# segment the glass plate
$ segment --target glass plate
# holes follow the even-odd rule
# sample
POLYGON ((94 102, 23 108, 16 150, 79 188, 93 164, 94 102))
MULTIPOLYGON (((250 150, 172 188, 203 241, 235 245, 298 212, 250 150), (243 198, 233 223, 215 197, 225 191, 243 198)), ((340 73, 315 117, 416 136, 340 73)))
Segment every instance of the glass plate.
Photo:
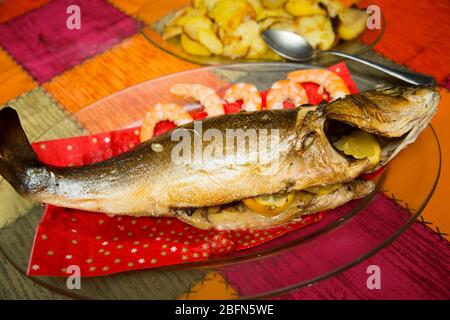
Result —
MULTIPOLYGON (((168 267, 129 272, 103 277, 83 278, 81 290, 67 290, 65 278, 55 277, 29 277, 34 281, 53 290, 75 298, 118 299, 174 299, 185 293, 191 284, 201 280, 208 271, 222 272, 226 277, 239 271, 249 285, 239 288, 240 298, 259 298, 271 296, 314 283, 344 270, 370 256, 387 245, 410 225, 422 211, 432 194, 439 177, 441 160, 438 140, 432 128, 428 126, 417 140, 392 161, 385 172, 377 181, 376 191, 364 199, 357 200, 337 211, 327 215, 321 222, 303 228, 251 249, 196 264, 184 264, 168 267), (388 221, 382 211, 372 210, 376 204, 375 197, 381 197, 380 190, 401 200, 414 210, 400 214, 388 212, 388 221), (288 262, 296 259, 295 269, 288 262)), ((311 65, 283 63, 249 63, 201 68, 155 79, 126 89, 99 101, 61 122, 36 140, 44 140, 103 132, 138 125, 150 105, 160 102, 178 101, 167 92, 172 84, 189 81, 208 85, 219 91, 238 81, 252 82, 261 90, 267 89, 274 81, 285 78, 288 72, 311 65)), ((15 213, 16 220, 0 231, 0 249, 15 268, 25 275, 36 228, 44 209, 40 204, 27 202, 17 195, 5 181, 0 181, 0 195, 8 200, 2 203, 0 215, 15 213)), ((388 80, 370 74, 368 70, 361 69, 357 70, 350 64, 350 69, 358 87, 361 91, 388 84, 388 80)))
MULTIPOLYGON (((147 40, 162 50, 181 59, 201 65, 211 65, 226 64, 242 62, 263 62, 264 60, 253 61, 246 59, 231 59, 226 57, 218 56, 203 57, 190 54, 181 49, 178 37, 168 40, 164 40, 159 33, 155 31, 154 24, 161 20, 167 14, 178 10, 191 4, 191 0, 177 0, 173 1, 146 1, 142 6, 137 14, 139 21, 140 30, 147 40)), ((348 41, 341 41, 331 49, 354 55, 360 55, 371 49, 382 37, 386 27, 386 23, 383 15, 381 15, 381 29, 365 29, 364 33, 357 39, 348 41)), ((328 55, 322 55, 310 61, 311 64, 320 65, 330 65, 340 60, 339 57, 328 55)))

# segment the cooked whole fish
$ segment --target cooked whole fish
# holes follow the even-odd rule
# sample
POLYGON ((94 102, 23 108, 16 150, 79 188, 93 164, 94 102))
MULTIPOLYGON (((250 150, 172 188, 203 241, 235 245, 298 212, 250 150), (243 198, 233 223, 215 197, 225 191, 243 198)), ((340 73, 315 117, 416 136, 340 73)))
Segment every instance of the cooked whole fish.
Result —
POLYGON ((308 214, 337 207, 352 199, 364 197, 374 190, 374 182, 357 179, 361 174, 375 170, 366 159, 355 159, 337 150, 332 144, 342 133, 357 128, 375 134, 382 147, 381 161, 377 167, 384 165, 416 138, 429 122, 437 109, 439 95, 432 87, 396 87, 351 95, 328 104, 285 110, 268 110, 224 115, 185 125, 176 130, 181 134, 176 140, 173 131, 154 138, 127 152, 105 161, 86 166, 65 168, 49 166, 40 163, 33 151, 21 126, 16 112, 8 107, 0 111, 0 174, 24 197, 53 205, 116 215, 147 216, 173 216, 200 228, 234 229, 239 228, 258 228, 281 224, 308 214), (264 195, 268 195, 296 190, 294 201, 288 209, 277 215, 269 217, 253 212, 239 200, 264 195), (235 134, 239 129, 264 134, 265 141, 276 141, 267 149, 262 148, 250 138, 239 139, 235 134), (174 150, 180 147, 181 135, 193 153, 184 158, 192 161, 173 161, 174 150), (333 192, 323 195, 306 192, 308 187, 339 185, 333 192), (224 139, 221 144, 213 144, 211 139, 206 143, 200 137, 209 130, 224 139), (196 161, 196 152, 201 155, 196 161))

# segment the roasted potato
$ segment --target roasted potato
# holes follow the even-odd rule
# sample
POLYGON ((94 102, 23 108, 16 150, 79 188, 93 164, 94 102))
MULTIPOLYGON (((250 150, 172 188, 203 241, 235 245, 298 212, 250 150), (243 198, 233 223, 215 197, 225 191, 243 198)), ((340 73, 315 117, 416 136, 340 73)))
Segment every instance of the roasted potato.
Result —
POLYGON ((266 18, 270 17, 285 18, 291 19, 292 17, 288 12, 281 8, 277 8, 279 9, 265 9, 265 16, 266 18))
POLYGON ((341 38, 345 40, 349 40, 354 39, 364 32, 366 25, 368 15, 366 11, 353 8, 346 8, 338 14, 339 19, 340 23, 338 29, 338 33, 341 38))
POLYGON ((193 0, 192 3, 193 7, 198 8, 206 8, 206 5, 204 0, 193 0))
POLYGON ((210 56, 211 52, 203 45, 191 39, 187 35, 183 33, 181 36, 181 45, 183 49, 184 50, 189 53, 194 55, 205 56, 210 56))
POLYGON ((267 30, 268 29, 275 24, 284 20, 285 19, 282 19, 274 17, 269 17, 259 22, 260 27, 261 31, 267 30))
POLYGON ((294 16, 299 16, 320 15, 326 15, 326 11, 322 8, 319 5, 318 1, 316 0, 289 0, 285 5, 285 10, 290 14, 294 16))
POLYGON ((345 9, 345 7, 341 1, 339 0, 318 0, 319 3, 323 4, 326 8, 328 15, 333 18, 337 16, 341 11, 345 9))
POLYGON ((332 26, 330 19, 328 17, 321 15, 312 15, 310 16, 300 17, 296 20, 298 33, 304 37, 312 46, 321 50, 326 50, 330 49, 333 45, 336 38, 332 26))
POLYGON ((225 38, 227 35, 226 31, 223 28, 219 27, 218 26, 217 34, 220 40, 223 42, 225 38))
POLYGON ((229 35, 226 39, 227 44, 224 49, 224 54, 232 58, 242 57, 246 57, 250 59, 256 59, 260 56, 264 54, 267 49, 267 47, 261 37, 260 32, 260 28, 258 23, 252 20, 248 20, 240 25, 236 30, 229 35))
POLYGON ((258 21, 259 21, 265 18, 266 16, 266 14, 263 6, 262 5, 261 0, 247 0, 249 4, 253 7, 254 10, 256 15, 255 19, 258 21))
POLYGON ((255 10, 253 8, 246 0, 219 0, 214 6, 210 12, 209 11, 209 16, 221 27, 227 32, 230 32, 234 30, 246 19, 254 19, 256 16, 255 10))
POLYGON ((178 26, 172 26, 165 28, 165 29, 162 35, 162 38, 166 40, 171 38, 182 34, 182 28, 178 26))
POLYGON ((223 55, 232 59, 245 57, 249 51, 250 47, 249 44, 243 43, 241 37, 237 36, 229 35, 225 36, 225 37, 223 41, 224 45, 223 55))
POLYGON ((232 35, 239 36, 241 40, 240 40, 243 45, 249 45, 249 52, 247 53, 246 58, 251 59, 255 59, 262 58, 265 54, 268 48, 264 40, 262 39, 260 26, 256 21, 248 20, 240 25, 235 31, 232 35))
POLYGON ((188 7, 183 13, 183 14, 174 21, 174 25, 178 26, 183 27, 184 23, 192 17, 197 16, 205 16, 206 14, 206 9, 204 8, 198 8, 188 7))
POLYGON ((199 28, 197 32, 198 39, 199 43, 203 45, 212 53, 216 55, 221 55, 223 52, 223 47, 222 43, 217 36, 215 32, 214 32, 210 29, 199 28))
POLYGON ((211 11, 212 9, 216 4, 219 0, 203 0, 204 4, 208 11, 211 11))
POLYGON ((198 37, 197 32, 199 29, 212 29, 213 25, 212 21, 207 17, 205 16, 191 16, 186 19, 184 23, 182 28, 185 33, 192 39, 196 41, 198 41, 198 37))
POLYGON ((264 58, 266 54, 270 49, 269 48, 263 39, 261 35, 261 33, 258 29, 258 33, 254 34, 251 43, 249 51, 246 57, 246 58, 255 60, 264 58))
POLYGON ((269 51, 269 48, 261 36, 261 34, 258 34, 253 40, 248 53, 247 52, 246 58, 255 60, 257 59, 261 59, 265 57, 267 51, 269 51))
POLYGON ((163 23, 167 26, 166 27, 176 26, 177 20, 185 14, 188 8, 183 8, 179 10, 172 13, 171 13, 162 19, 163 23))
POLYGON ((271 9, 275 9, 282 8, 284 4, 287 0, 262 0, 262 3, 265 8, 271 9))
POLYGON ((283 30, 292 32, 297 33, 299 33, 297 23, 293 20, 283 20, 273 24, 270 28, 270 29, 279 30, 283 30))

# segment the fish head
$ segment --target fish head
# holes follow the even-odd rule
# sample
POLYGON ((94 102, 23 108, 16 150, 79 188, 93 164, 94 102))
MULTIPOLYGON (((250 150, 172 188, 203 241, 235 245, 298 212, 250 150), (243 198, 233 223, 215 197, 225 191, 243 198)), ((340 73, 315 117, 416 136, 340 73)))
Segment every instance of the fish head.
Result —
POLYGON ((401 86, 371 90, 357 95, 351 95, 328 104, 325 109, 325 117, 330 121, 344 124, 371 133, 377 137, 382 147, 381 161, 373 170, 385 165, 403 149, 408 145, 415 141, 417 137, 430 122, 437 110, 440 96, 435 87, 421 86, 401 86))
POLYGON ((437 106, 439 101, 439 95, 434 87, 414 86, 407 87, 395 87, 371 90, 357 95, 351 95, 333 102, 326 107, 326 118, 342 121, 366 131, 379 135, 387 137, 401 137, 419 123, 427 122, 437 110, 437 106))

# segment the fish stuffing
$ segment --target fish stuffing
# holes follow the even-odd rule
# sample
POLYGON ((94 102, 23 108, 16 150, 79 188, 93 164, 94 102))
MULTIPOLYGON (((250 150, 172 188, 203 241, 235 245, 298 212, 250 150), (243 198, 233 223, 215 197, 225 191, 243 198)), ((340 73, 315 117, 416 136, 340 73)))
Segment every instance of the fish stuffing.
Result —
POLYGON ((437 110, 439 95, 433 87, 408 86, 374 90, 359 94, 346 96, 331 103, 285 110, 266 110, 222 115, 187 124, 143 143, 129 151, 104 161, 80 167, 58 167, 42 164, 37 158, 22 128, 17 114, 12 108, 6 107, 0 111, 0 173, 23 197, 52 205, 115 215, 176 217, 185 222, 202 229, 240 229, 269 227, 297 219, 303 215, 335 208, 353 199, 365 197, 374 190, 375 183, 358 178, 364 173, 371 172, 384 165, 409 144, 413 142, 430 121, 437 110), (381 161, 374 167, 367 158, 357 159, 338 150, 332 143, 353 130, 361 130, 373 134, 381 144, 381 161), (244 200, 260 196, 292 193, 287 209, 275 215, 265 215, 250 209, 244 200), (174 161, 174 150, 180 147, 180 136, 186 138, 191 151, 201 153, 201 161, 195 161, 195 154, 186 162, 174 161), (211 152, 212 140, 198 144, 199 128, 204 132, 214 132, 216 137, 224 137, 222 143, 213 146, 222 146, 223 150, 211 152), (257 133, 264 132, 265 141, 275 141, 268 150, 260 147, 245 133, 250 129, 257 133), (310 192, 311 188, 329 188, 329 193, 310 192), (244 133, 244 138, 235 134, 240 131, 244 133), (179 136, 176 140, 173 133, 178 130, 179 136))

